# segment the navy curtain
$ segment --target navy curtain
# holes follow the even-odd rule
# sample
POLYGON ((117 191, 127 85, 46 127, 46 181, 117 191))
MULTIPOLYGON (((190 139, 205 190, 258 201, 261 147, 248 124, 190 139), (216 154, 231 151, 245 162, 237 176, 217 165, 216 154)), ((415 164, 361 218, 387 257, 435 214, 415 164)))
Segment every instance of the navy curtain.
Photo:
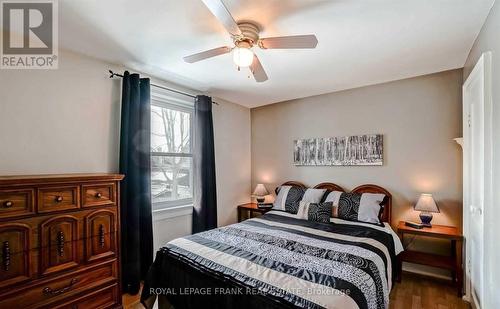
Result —
POLYGON ((146 78, 140 78, 138 74, 130 74, 127 70, 123 76, 122 93, 120 151, 120 173, 125 175, 121 188, 121 205, 120 216, 121 226, 122 288, 124 293, 135 294, 139 291, 141 280, 145 277, 153 259, 152 211, 151 206, 151 196, 150 129, 150 80, 146 78))
POLYGON ((193 152, 195 193, 194 191, 194 207, 192 219, 192 229, 193 233, 209 230, 217 227, 217 211, 216 188, 215 160, 214 147, 214 139, 212 109, 212 101, 211 97, 201 95, 196 97, 194 109, 194 148, 193 152))

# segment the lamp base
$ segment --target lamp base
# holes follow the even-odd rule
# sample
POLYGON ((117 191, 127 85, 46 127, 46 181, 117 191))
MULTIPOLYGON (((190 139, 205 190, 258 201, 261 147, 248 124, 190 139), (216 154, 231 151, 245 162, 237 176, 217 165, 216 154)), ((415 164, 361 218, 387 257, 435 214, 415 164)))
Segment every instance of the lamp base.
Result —
POLYGON ((428 212, 421 212, 419 216, 421 220, 421 224, 426 227, 432 227, 431 223, 430 223, 433 217, 432 213, 428 212))
POLYGON ((260 204, 264 203, 265 199, 265 197, 256 197, 257 203, 260 204))

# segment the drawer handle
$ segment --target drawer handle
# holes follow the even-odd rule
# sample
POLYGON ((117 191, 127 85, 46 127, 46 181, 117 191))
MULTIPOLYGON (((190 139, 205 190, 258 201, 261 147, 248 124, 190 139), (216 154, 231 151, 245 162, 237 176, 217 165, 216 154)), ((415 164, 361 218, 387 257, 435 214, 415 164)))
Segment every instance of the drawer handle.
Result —
POLYGON ((102 198, 102 194, 99 192, 95 194, 95 197, 99 199, 102 198))
POLYGON ((10 267, 10 250, 9 241, 5 241, 4 240, 2 249, 3 263, 3 267, 4 271, 8 271, 10 267))
POLYGON ((61 231, 59 231, 57 235, 57 245, 58 255, 62 257, 64 254, 64 246, 65 240, 64 233, 61 231))
POLYGON ((69 291, 73 286, 75 284, 79 281, 78 280, 77 278, 72 278, 68 285, 62 288, 57 290, 53 290, 52 288, 48 287, 43 288, 42 292, 45 295, 53 296, 62 294, 69 291))
POLYGON ((55 201, 59 203, 63 201, 63 197, 61 196, 56 196, 55 199, 55 201))
POLYGON ((6 201, 5 203, 4 201, 4 206, 5 208, 9 208, 13 206, 15 204, 11 201, 6 201))
POLYGON ((103 224, 100 224, 99 227, 99 246, 102 248, 104 248, 105 242, 105 233, 103 224))

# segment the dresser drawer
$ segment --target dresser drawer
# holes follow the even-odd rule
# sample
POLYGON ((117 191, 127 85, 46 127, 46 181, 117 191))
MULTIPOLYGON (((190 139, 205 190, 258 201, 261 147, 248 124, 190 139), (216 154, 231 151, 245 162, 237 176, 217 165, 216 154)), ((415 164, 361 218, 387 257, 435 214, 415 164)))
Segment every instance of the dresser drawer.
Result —
POLYGON ((80 200, 79 196, 80 194, 78 186, 62 186, 60 187, 46 187, 38 189, 38 204, 37 211, 40 213, 45 213, 58 211, 65 210, 78 209, 80 206, 80 200))
POLYGON ((80 231, 79 222, 78 218, 72 215, 58 215, 44 221, 40 225, 39 231, 40 235, 40 271, 42 275, 46 275, 58 272, 78 266, 80 261, 80 253, 81 245, 79 239, 80 231))
POLYGON ((118 289, 118 283, 110 286, 105 287, 91 293, 84 293, 79 297, 72 301, 68 303, 57 306, 51 307, 54 309, 97 309, 114 308, 119 305, 120 297, 118 289))
POLYGON ((0 288, 8 287, 31 279, 30 260, 30 247, 31 229, 28 225, 20 223, 8 223, 4 224, 0 224, 0 288))
POLYGON ((0 219, 3 218, 34 214, 34 189, 21 189, 19 190, 0 190, 0 219))
POLYGON ((108 258, 116 256, 117 250, 117 234, 116 210, 112 209, 102 209, 100 210, 96 210, 85 217, 86 257, 87 261, 90 262, 99 259, 108 258))
POLYGON ((115 192, 115 183, 103 183, 105 184, 85 185, 82 186, 82 195, 83 199, 82 206, 85 207, 104 206, 109 205, 113 205, 116 203, 115 192))
POLYGON ((102 264, 94 268, 67 275, 56 279, 46 281, 26 289, 0 297, 0 308, 54 308, 56 303, 64 302, 64 298, 73 297, 77 294, 87 291, 92 292, 95 288, 103 285, 116 283, 117 277, 117 263, 114 261, 104 264, 102 264))

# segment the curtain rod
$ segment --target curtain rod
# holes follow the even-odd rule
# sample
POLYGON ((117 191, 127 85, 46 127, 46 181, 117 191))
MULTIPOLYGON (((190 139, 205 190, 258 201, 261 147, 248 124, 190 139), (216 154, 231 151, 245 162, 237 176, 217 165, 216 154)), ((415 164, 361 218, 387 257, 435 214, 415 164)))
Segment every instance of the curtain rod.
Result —
MULTIPOLYGON (((158 85, 151 83, 150 85, 154 87, 162 89, 179 94, 187 96, 192 98, 196 98, 196 96, 191 94, 187 93, 177 90, 158 85)), ((110 74, 109 78, 112 78, 116 76, 119 77, 123 77, 123 75, 116 73, 115 74, 112 70, 108 70, 108 71, 110 74)), ((213 104, 219 105, 219 103, 212 101, 213 104)))

